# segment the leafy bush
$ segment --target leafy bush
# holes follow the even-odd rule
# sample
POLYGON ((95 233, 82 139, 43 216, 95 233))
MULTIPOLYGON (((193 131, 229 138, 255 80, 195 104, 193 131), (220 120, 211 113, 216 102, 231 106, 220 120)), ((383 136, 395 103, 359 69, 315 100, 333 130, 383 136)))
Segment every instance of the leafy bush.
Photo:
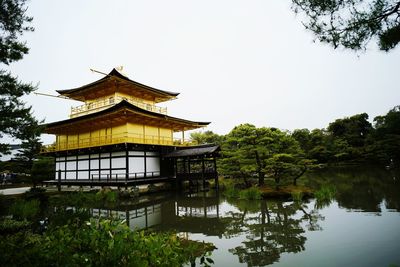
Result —
POLYGON ((131 231, 125 223, 117 221, 93 219, 82 225, 70 224, 49 230, 42 236, 30 234, 24 235, 20 233, 9 237, 4 237, 4 242, 0 242, 0 248, 3 254, 0 260, 0 266, 20 265, 25 266, 148 266, 180 266, 187 262, 194 262, 194 257, 201 256, 204 262, 212 263, 211 259, 205 257, 204 244, 195 242, 185 243, 174 234, 160 233, 146 233, 142 231, 131 231))
POLYGON ((44 194, 46 191, 46 189, 38 187, 31 187, 27 192, 26 191, 24 195, 26 199, 32 199, 36 198, 42 200, 46 199, 47 198, 45 194, 44 194))
POLYGON ((40 208, 40 204, 39 200, 34 199, 29 201, 22 200, 18 200, 10 207, 9 211, 13 216, 13 218, 24 220, 22 219, 31 219, 35 217, 39 212, 40 208))
POLYGON ((44 258, 42 254, 41 245, 44 241, 44 237, 40 235, 34 234, 28 231, 20 231, 13 235, 9 235, 1 236, 0 245, 1 256, 0 259, 0 266, 51 266, 50 262, 43 261, 44 258))
POLYGON ((0 220, 0 234, 12 234, 26 228, 30 226, 30 222, 26 221, 27 220, 21 221, 14 220, 12 219, 7 218, 3 220, 0 220))
POLYGON ((85 207, 89 207, 99 202, 98 201, 98 200, 95 193, 79 191, 77 192, 63 192, 62 194, 53 196, 50 197, 50 203, 55 206, 60 206, 64 207, 66 206, 85 207))
POLYGON ((115 204, 119 199, 119 195, 118 191, 113 191, 110 189, 103 189, 96 192, 85 192, 81 191, 77 192, 65 192, 60 195, 52 196, 50 199, 51 204, 56 206, 60 206, 89 207, 98 206, 104 204, 115 204))

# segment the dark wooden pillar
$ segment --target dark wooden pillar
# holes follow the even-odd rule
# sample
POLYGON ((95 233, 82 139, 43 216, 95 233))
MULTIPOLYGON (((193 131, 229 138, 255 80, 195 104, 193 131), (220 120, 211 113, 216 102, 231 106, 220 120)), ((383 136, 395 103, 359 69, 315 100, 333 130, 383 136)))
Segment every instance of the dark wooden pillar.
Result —
POLYGON ((75 157, 76 171, 76 180, 78 180, 78 155, 77 153, 75 157))
POLYGON ((100 180, 101 174, 101 154, 99 150, 98 157, 98 166, 99 170, 98 171, 98 180, 100 180))
POLYGON ((58 173, 58 180, 57 187, 59 193, 61 190, 61 171, 59 168, 58 173))
POLYGON ((127 181, 129 178, 129 155, 128 146, 129 145, 125 144, 125 153, 126 167, 125 171, 126 173, 125 177, 127 181))
POLYGON ((204 155, 202 158, 202 174, 201 174, 203 182, 203 188, 204 190, 206 186, 205 175, 205 168, 204 155))
POLYGON ((148 177, 147 176, 147 164, 146 151, 144 151, 144 178, 148 177))
POLYGON ((112 152, 110 152, 109 155, 109 175, 111 181, 112 179, 112 152))
MULTIPOLYGON (((88 173, 88 178, 90 181, 91 173, 91 154, 89 150, 88 155, 88 170, 89 168, 88 173)), ((90 182, 90 188, 94 187, 93 186, 92 182, 91 184, 90 182)))

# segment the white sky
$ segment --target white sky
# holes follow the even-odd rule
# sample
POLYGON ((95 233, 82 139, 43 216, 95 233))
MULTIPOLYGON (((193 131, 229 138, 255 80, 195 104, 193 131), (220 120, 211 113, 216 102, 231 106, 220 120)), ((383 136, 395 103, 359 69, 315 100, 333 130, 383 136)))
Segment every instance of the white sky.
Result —
MULTIPOLYGON (((168 107, 169 115, 192 120, 212 122, 207 129, 222 134, 228 133, 235 125, 248 122, 257 125, 292 130, 298 128, 324 128, 333 120, 367 111, 371 118, 384 114, 393 107, 400 104, 399 73, 400 52, 398 47, 389 53, 379 52, 374 44, 364 53, 334 50, 329 46, 313 42, 314 36, 306 30, 290 8, 291 0, 219 0, 119 1, 80 0, 60 1, 43 0, 28 2, 28 14, 34 17, 35 32, 24 34, 23 38, 31 49, 22 61, 10 65, 10 70, 23 81, 39 83, 39 92, 55 94, 55 90, 80 86, 98 79, 103 76, 89 72, 89 67, 108 73, 113 67, 123 65, 124 71, 131 79, 159 89, 181 92, 177 100, 160 104, 168 107)), ((37 117, 49 122, 66 119, 72 106, 77 106, 79 102, 40 96, 28 96, 25 101, 32 106, 37 117)), ((44 137, 45 143, 53 139, 44 137)))

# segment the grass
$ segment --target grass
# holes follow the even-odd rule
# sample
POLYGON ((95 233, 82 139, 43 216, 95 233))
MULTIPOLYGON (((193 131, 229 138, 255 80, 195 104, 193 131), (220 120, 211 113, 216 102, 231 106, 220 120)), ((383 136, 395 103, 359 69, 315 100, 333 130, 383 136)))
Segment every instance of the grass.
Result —
POLYGON ((335 186, 329 185, 324 185, 317 191, 316 191, 314 195, 316 199, 316 203, 315 204, 317 208, 322 208, 328 206, 336 196, 336 190, 335 186))
POLYGON ((18 200, 10 207, 9 211, 13 216, 13 218, 24 220, 22 219, 31 219, 35 217, 39 212, 40 205, 40 201, 36 199, 32 199, 34 200, 26 201, 22 200, 18 200))

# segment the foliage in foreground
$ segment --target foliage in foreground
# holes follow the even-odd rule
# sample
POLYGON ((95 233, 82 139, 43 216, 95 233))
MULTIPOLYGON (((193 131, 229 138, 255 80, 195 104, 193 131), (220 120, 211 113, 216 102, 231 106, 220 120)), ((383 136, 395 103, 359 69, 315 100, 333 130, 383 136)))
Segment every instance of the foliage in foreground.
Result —
POLYGON ((35 234, 29 231, 20 232, 14 235, 1 236, 0 249, 2 253, 0 260, 0 266, 115 266, 119 265, 126 266, 180 266, 187 262, 193 262, 198 255, 202 256, 203 262, 213 262, 205 254, 204 249, 213 250, 202 243, 192 242, 188 245, 173 234, 149 233, 142 231, 131 231, 124 222, 109 220, 98 220, 93 219, 83 224, 77 223, 55 227, 47 231, 42 235, 35 234))
POLYGON ((0 220, 0 235, 3 234, 11 234, 15 232, 17 232, 30 226, 30 222, 26 221, 27 220, 19 221, 7 218, 3 220, 0 220))

